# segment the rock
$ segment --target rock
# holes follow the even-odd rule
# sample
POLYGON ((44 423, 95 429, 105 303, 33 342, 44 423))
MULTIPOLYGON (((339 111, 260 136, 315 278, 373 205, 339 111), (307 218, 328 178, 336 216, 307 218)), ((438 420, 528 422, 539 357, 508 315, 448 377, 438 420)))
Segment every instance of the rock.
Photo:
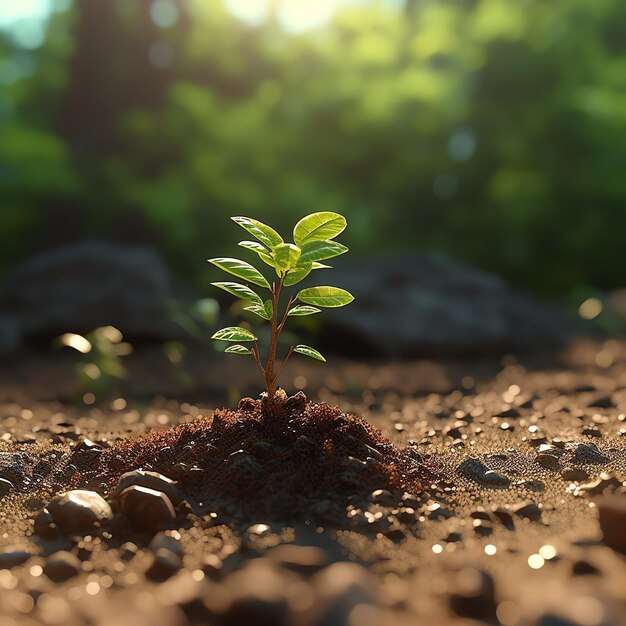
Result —
POLYGON ((32 463, 30 456, 23 452, 0 452, 0 478, 4 479, 17 487, 21 487, 29 483, 28 474, 28 469, 32 463))
POLYGON ((164 315, 173 297, 171 276, 160 258, 150 248, 125 246, 102 242, 88 241, 41 253, 11 270, 0 284, 0 309, 10 317, 9 323, 3 314, 4 325, 13 326, 10 337, 14 345, 18 336, 54 336, 66 332, 87 332, 102 326, 114 326, 129 335, 167 339, 180 336, 180 330, 164 315))
POLYGON ((67 551, 60 551, 54 553, 47 558, 43 568, 44 573, 54 582, 63 582, 77 575, 81 569, 81 563, 77 556, 67 551))
POLYGON ((52 521, 61 533, 70 533, 90 530, 112 519, 113 513, 108 503, 96 492, 84 490, 75 490, 55 496, 46 507, 52 521))
POLYGON ((535 458, 535 461, 544 468, 554 470, 558 470, 560 466, 558 456, 548 453, 538 453, 535 458))
POLYGON ((182 565, 181 557, 170 550, 165 548, 159 548, 151 556, 149 564, 146 573, 146 577, 151 580, 159 582, 165 581, 181 569, 182 565))
POLYGON ((347 317, 342 311, 330 311, 322 340, 336 350, 352 350, 359 345, 363 354, 391 357, 413 357, 428 354, 483 354, 490 352, 544 351, 568 341, 576 324, 563 314, 532 298, 512 290, 498 277, 432 253, 417 253, 343 262, 334 271, 334 284, 350 289, 356 298, 347 317), (404 302, 402 307, 395 306, 398 301, 404 302))
POLYGON ((573 462, 581 464, 604 464, 608 463, 610 459, 606 455, 602 454, 595 444, 579 442, 568 442, 565 447, 572 455, 573 462))
POLYGON ((580 485, 580 489, 592 495, 599 495, 608 490, 616 490, 622 486, 622 482, 612 473, 602 472, 598 478, 589 482, 580 485))
POLYGON ((166 494, 173 506, 177 508, 181 505, 184 500, 184 496, 177 486, 177 482, 157 472, 144 470, 135 470, 126 473, 121 476, 115 488, 112 493, 112 498, 116 499, 128 488, 132 486, 140 486, 166 494))
POLYGON ((464 460, 458 467, 456 472, 478 483, 484 487, 502 489, 508 488, 511 482, 508 477, 498 472, 492 470, 488 470, 484 464, 477 459, 471 458, 464 460))
POLYGON ((541 510, 537 504, 533 502, 524 502, 512 507, 512 511, 517 515, 531 521, 541 521, 541 510))
POLYGON ((0 554, 0 570, 5 569, 10 569, 15 566, 25 563, 32 555, 30 551, 22 547, 9 547, 4 549, 0 554))
POLYGON ((609 396, 601 396, 591 401, 587 406, 590 408, 605 408, 603 409, 612 408, 615 406, 613 399, 609 396))
POLYGON ((318 618, 312 622, 318 626, 324 626, 347 625, 353 623, 379 624, 376 606, 374 581, 368 571, 363 567, 355 563, 341 562, 333 564, 317 573, 312 580, 312 585, 316 595, 315 609, 318 618), (362 611, 366 612, 367 618, 360 621, 354 619, 355 607, 363 607, 362 611))
POLYGON ((136 529, 151 532, 155 532, 170 527, 176 518, 174 507, 166 494, 159 491, 138 485, 132 485, 123 491, 118 498, 121 511, 136 529))
POLYGON ((230 602, 224 613, 220 622, 224 626, 240 626, 246 624, 258 626, 288 626, 290 614, 287 593, 288 588, 296 579, 290 573, 279 570, 269 559, 253 559, 225 579, 224 584, 225 589, 230 597, 230 602))
POLYGON ((493 532, 493 526, 491 521, 480 519, 475 519, 473 522, 473 527, 475 532, 478 536, 485 537, 491 535, 493 532))
POLYGON ((463 617, 477 618, 489 621, 495 616, 495 584, 491 575, 486 572, 468 566, 459 571, 454 577, 452 584, 453 591, 450 596, 450 605, 454 612, 463 617))
POLYGON ((573 575, 596 575, 600 574, 600 570, 594 565, 588 561, 583 559, 580 559, 575 561, 572 565, 572 571, 573 575))
POLYGON ((13 490, 14 490, 14 487, 12 483, 8 480, 4 478, 0 478, 0 498, 4 497, 5 496, 13 490))
POLYGON ((604 543, 613 549, 620 552, 626 552, 626 495, 621 494, 617 495, 604 496, 598 499, 597 504, 599 515, 599 521, 603 536, 604 543))

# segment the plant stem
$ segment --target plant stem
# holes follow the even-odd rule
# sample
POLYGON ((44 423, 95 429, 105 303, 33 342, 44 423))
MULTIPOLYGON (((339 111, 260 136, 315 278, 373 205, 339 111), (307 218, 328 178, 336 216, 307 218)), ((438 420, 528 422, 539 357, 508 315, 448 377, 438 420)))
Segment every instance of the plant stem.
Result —
POLYGON ((273 310, 271 322, 271 338, 267 365, 265 369, 265 379, 268 398, 270 402, 273 400, 275 392, 275 379, 273 372, 276 357, 278 336, 282 328, 282 321, 279 325, 278 316, 278 309, 280 297, 285 277, 283 274, 278 283, 272 283, 272 298, 273 310))
POLYGON ((292 355, 294 351, 294 346, 291 346, 287 354, 283 360, 281 364, 277 373, 274 378, 274 382, 276 382, 280 376, 283 370, 289 359, 292 355))

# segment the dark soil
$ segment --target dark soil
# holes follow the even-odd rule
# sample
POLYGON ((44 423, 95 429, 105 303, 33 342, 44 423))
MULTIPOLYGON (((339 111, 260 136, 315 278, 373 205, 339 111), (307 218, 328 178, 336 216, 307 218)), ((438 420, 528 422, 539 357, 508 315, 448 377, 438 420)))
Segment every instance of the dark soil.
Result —
POLYGON ((407 489, 417 494, 432 474, 423 463, 419 454, 411 447, 399 448, 368 422, 356 416, 345 414, 337 407, 309 402, 302 391, 290 398, 280 389, 275 403, 270 409, 265 401, 248 398, 241 401, 237 410, 216 410, 211 418, 202 417, 192 422, 121 441, 100 455, 97 469, 83 469, 74 479, 75 486, 115 485, 121 474, 134 469, 155 470, 176 479, 200 512, 215 511, 237 520, 261 518, 286 522, 309 519, 341 526, 346 524, 345 509, 347 503, 382 488, 401 493, 407 489))

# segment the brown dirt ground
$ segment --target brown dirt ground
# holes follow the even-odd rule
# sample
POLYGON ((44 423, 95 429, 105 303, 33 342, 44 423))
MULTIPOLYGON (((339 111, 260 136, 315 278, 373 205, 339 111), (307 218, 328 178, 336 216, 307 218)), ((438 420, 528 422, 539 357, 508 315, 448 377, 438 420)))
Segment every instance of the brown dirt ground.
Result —
MULTIPOLYGON (((561 475, 565 469, 579 468, 589 475, 587 483, 607 471, 626 481, 626 343, 610 341, 604 343, 580 342, 561 355, 523 362, 509 356, 497 362, 447 363, 424 361, 397 363, 362 363, 335 359, 329 367, 297 361, 285 376, 284 386, 341 409, 331 415, 355 414, 381 431, 368 430, 369 445, 389 454, 398 471, 374 471, 362 485, 340 491, 327 473, 343 471, 338 466, 320 467, 320 483, 295 501, 289 491, 279 492, 271 507, 265 501, 265 491, 233 492, 223 484, 218 464, 207 462, 202 507, 179 528, 186 570, 197 573, 212 553, 236 566, 243 558, 284 542, 322 542, 338 557, 363 563, 378 581, 379 624, 476 624, 482 621, 505 624, 578 624, 590 626, 626 623, 626 558, 603 543, 598 521, 597 497, 561 475), (449 599, 464 588, 464 567, 478 568, 492 576, 496 590, 492 607, 449 599), (494 489, 457 470, 469 458, 509 478, 508 488, 494 489), (536 461, 538 445, 544 442, 557 446, 558 468, 545 468, 536 461), (539 519, 527 519, 514 511, 526 502, 537 505, 539 519), (390 490, 392 502, 366 496, 378 487, 390 490), (330 500, 330 507, 306 508, 303 501, 330 500), (269 527, 259 535, 247 530, 259 522, 269 527), (403 464, 408 449, 417 466, 403 464), (406 476, 419 466, 421 481, 406 476)), ((0 624, 107 623, 101 613, 123 602, 143 606, 159 599, 159 585, 144 579, 150 537, 130 532, 120 537, 103 531, 85 539, 40 541, 32 536, 34 516, 54 494, 72 484, 107 493, 113 474, 83 471, 71 476, 61 470, 74 445, 86 437, 103 445, 108 456, 124 449, 126 462, 145 467, 154 447, 131 458, 129 438, 151 434, 163 449, 174 426, 198 433, 198 419, 211 418, 214 409, 255 391, 255 370, 238 359, 192 352, 185 356, 185 377, 157 349, 145 348, 129 359, 129 379, 110 396, 85 405, 73 374, 74 355, 28 354, 0 367, 0 452, 25 452, 30 484, 0 500, 0 548, 26 544, 35 553, 26 563, 0 572, 0 624), (73 550, 84 558, 82 573, 64 583, 54 584, 40 571, 47 555, 61 548, 73 550), (139 547, 135 556, 128 559, 126 541, 139 547)), ((314 418, 329 414, 312 408, 306 428, 314 418)), ((308 482, 315 482, 315 466, 308 468, 308 482)), ((202 465, 202 456, 197 454, 192 464, 202 465)))

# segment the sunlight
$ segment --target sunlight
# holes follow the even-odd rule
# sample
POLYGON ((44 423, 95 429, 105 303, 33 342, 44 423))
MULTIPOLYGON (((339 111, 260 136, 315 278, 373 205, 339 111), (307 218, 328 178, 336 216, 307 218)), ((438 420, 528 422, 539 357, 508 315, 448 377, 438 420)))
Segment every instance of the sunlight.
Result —
POLYGON ((279 4, 278 11, 278 17, 281 24, 287 31, 294 33, 300 33, 322 25, 331 19, 341 3, 336 0, 326 0, 326 2, 321 2, 318 0, 284 0, 279 4))
POLYGON ((20 0, 19 2, 11 1, 0 2, 0 26, 8 26, 16 22, 26 19, 46 19, 51 11, 52 7, 52 0, 20 0))

